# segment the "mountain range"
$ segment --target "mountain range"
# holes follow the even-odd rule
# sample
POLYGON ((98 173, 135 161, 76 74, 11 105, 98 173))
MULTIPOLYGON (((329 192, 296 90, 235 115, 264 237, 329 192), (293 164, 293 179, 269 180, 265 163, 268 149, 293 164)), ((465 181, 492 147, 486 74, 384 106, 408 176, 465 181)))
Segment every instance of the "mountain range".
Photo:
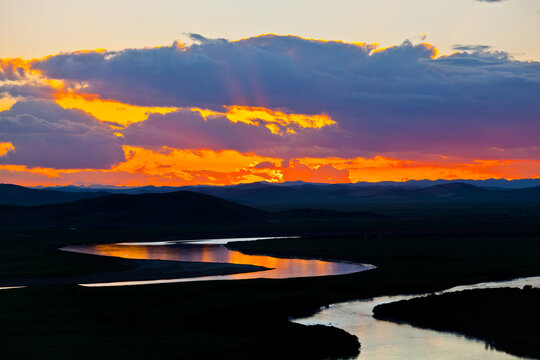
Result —
POLYGON ((0 204, 5 205, 33 206, 71 202, 79 200, 98 198, 114 195, 165 195, 157 198, 167 199, 166 193, 193 193, 209 195, 243 205, 262 209, 281 210, 296 208, 338 208, 343 205, 352 208, 359 204, 382 203, 400 203, 404 202, 423 203, 478 202, 482 203, 499 202, 521 202, 532 203, 540 201, 540 186, 516 189, 493 187, 482 187, 460 182, 448 183, 424 187, 410 187, 387 185, 358 186, 357 184, 318 184, 304 183, 274 184, 262 182, 219 187, 215 186, 196 186, 179 188, 171 187, 145 187, 125 189, 91 189, 71 187, 53 190, 49 189, 33 189, 7 184, 0 184, 0 204))

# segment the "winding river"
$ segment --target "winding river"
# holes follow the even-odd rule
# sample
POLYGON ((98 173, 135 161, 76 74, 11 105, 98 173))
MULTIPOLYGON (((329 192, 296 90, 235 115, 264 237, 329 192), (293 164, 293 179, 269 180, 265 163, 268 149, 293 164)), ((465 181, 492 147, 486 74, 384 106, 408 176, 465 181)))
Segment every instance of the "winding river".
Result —
MULTIPOLYGON (((416 328, 409 325, 377 320, 372 317, 372 310, 376 305, 421 296, 390 296, 333 304, 310 317, 292 320, 298 323, 309 325, 318 324, 335 326, 357 336, 362 344, 361 354, 356 358, 360 360, 382 359, 387 360, 422 360, 426 359, 451 360, 465 359, 470 360, 505 360, 519 358, 490 348, 482 342, 454 334, 416 328)), ((248 241, 266 238, 209 239, 205 240, 107 244, 68 246, 61 250, 91 254, 136 259, 144 259, 248 264, 262 266, 270 269, 262 271, 229 275, 143 281, 83 284, 83 286, 117 286, 212 280, 232 280, 262 278, 283 278, 347 274, 372 269, 370 265, 303 259, 285 259, 268 256, 247 255, 227 248, 223 245, 230 241, 248 241)), ((483 288, 502 287, 522 287, 528 284, 540 288, 540 277, 534 277, 509 281, 485 283, 467 286, 461 286, 446 290, 444 292, 483 288)))
POLYGON ((225 275, 193 277, 187 278, 116 282, 79 284, 83 286, 95 287, 137 285, 197 281, 222 280, 234 280, 264 278, 281 279, 285 278, 339 275, 363 271, 374 268, 370 265, 341 262, 333 262, 309 259, 286 258, 287 259, 261 255, 249 255, 226 248, 225 244, 232 241, 248 241, 259 240, 268 238, 257 237, 259 238, 239 238, 217 239, 189 240, 158 242, 124 243, 66 246, 60 250, 89 254, 135 259, 168 260, 194 262, 226 263, 262 266, 269 269, 263 271, 225 275))

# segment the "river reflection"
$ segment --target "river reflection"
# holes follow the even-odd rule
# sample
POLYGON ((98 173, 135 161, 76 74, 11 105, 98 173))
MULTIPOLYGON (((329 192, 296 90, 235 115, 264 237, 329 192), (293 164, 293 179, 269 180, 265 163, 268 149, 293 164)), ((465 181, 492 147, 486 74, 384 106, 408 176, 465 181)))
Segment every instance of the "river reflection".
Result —
MULTIPOLYGON (((127 243, 67 246, 61 250, 90 254, 135 259, 180 261, 193 262, 226 263, 262 266, 270 269, 263 271, 217 276, 209 276, 178 279, 91 284, 95 286, 110 286, 176 282, 211 280, 230 280, 264 278, 272 278, 276 279, 283 278, 321 276, 347 274, 367 270, 372 266, 358 264, 315 260, 280 258, 270 256, 248 255, 228 249, 223 245, 228 239, 198 241, 147 243, 127 243)), ((245 241, 246 239, 235 239, 229 241, 245 241)))

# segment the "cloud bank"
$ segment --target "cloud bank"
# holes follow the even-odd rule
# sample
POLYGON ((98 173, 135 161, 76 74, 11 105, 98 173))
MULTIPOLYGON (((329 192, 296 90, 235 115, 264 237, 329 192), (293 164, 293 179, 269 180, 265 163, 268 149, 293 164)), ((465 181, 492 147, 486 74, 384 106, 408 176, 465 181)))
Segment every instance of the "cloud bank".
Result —
MULTIPOLYGON (((0 113, 0 142, 11 142, 16 149, 0 159, 5 164, 63 169, 74 168, 110 169, 130 159, 125 146, 154 152, 164 147, 180 151, 205 149, 217 152, 226 150, 259 155, 254 165, 273 159, 273 172, 292 180, 286 173, 302 174, 287 169, 307 167, 312 171, 328 172, 327 181, 361 180, 361 174, 337 161, 309 165, 299 160, 308 158, 371 159, 378 157, 418 162, 449 158, 472 164, 478 159, 536 161, 540 154, 540 63, 515 60, 508 54, 485 45, 455 45, 455 54, 441 55, 431 44, 406 42, 380 50, 375 45, 306 39, 294 36, 263 35, 236 41, 206 38, 192 33, 193 44, 188 46, 175 42, 171 46, 117 51, 82 51, 59 54, 36 60, 2 59, 0 76, 0 93, 21 100, 9 110, 0 113)), ((268 177, 270 167, 241 166, 252 174, 259 168, 268 177)), ((185 171, 183 176, 190 179, 196 176, 185 171)), ((149 170, 141 165, 138 172, 149 170)))

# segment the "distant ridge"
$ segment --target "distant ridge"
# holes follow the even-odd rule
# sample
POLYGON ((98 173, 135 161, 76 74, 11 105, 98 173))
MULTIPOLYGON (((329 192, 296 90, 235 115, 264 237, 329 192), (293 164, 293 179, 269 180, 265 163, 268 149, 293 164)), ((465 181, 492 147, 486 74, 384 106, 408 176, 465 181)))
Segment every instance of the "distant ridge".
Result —
POLYGON ((411 180, 400 182, 391 181, 346 183, 340 184, 314 183, 299 181, 294 181, 279 183, 273 183, 264 181, 251 183, 224 186, 210 185, 196 185, 172 187, 173 186, 153 186, 153 185, 138 187, 104 185, 76 186, 72 185, 66 186, 44 187, 35 187, 35 189, 43 189, 70 192, 75 192, 106 191, 112 193, 155 193, 170 192, 182 190, 214 189, 231 188, 241 188, 245 189, 254 188, 260 188, 266 186, 293 187, 311 186, 326 187, 342 186, 361 187, 396 187, 413 189, 453 183, 463 183, 483 187, 495 187, 503 189, 515 189, 528 188, 540 186, 540 178, 535 179, 518 179, 514 180, 498 179, 474 180, 465 179, 445 180, 441 179, 437 180, 411 180))
POLYGON ((0 184, 0 205, 10 205, 33 206, 57 203, 64 203, 89 198, 110 194, 106 191, 84 192, 69 192, 46 189, 36 189, 28 188, 16 185, 6 184, 0 184))
POLYGON ((474 180, 463 179, 447 180, 410 180, 403 182, 390 182, 368 183, 363 182, 355 184, 365 186, 376 184, 384 186, 388 185, 395 186, 418 187, 424 187, 454 183, 463 183, 483 187, 495 187, 507 189, 514 189, 535 187, 540 185, 540 178, 536 179, 518 179, 514 180, 498 179, 474 180))

